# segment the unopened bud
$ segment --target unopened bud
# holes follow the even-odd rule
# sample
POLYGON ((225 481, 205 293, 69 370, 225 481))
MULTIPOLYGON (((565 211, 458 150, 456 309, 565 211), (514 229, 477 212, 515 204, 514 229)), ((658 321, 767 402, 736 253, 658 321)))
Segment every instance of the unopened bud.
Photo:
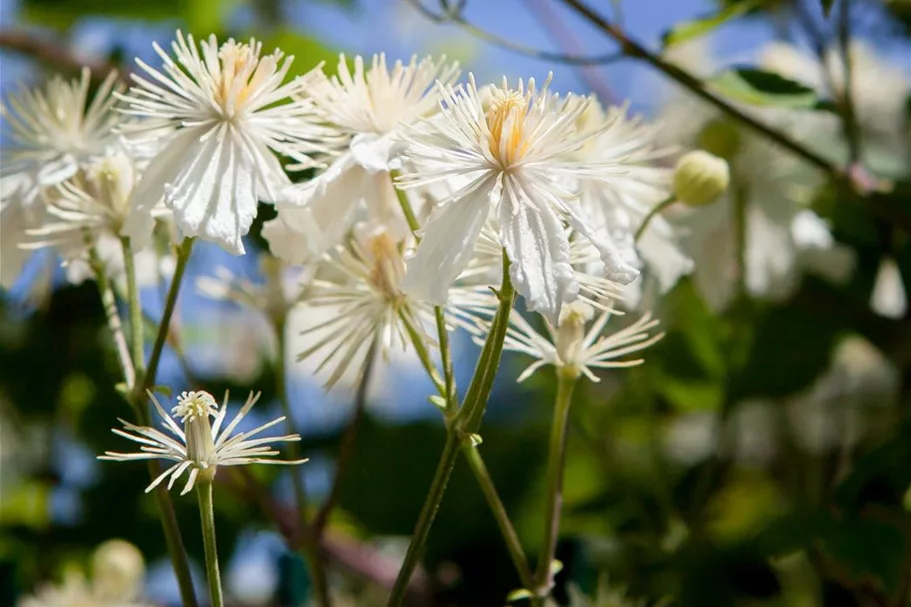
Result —
POLYGON ((95 594, 101 597, 112 599, 129 601, 139 596, 142 590, 145 568, 144 560, 140 551, 132 544, 123 540, 116 539, 103 542, 92 554, 92 583, 95 594))
POLYGON ((673 177, 673 187, 675 196, 682 202, 691 206, 701 206, 710 204, 719 198, 727 188, 730 180, 729 168, 726 161, 705 151, 697 150, 683 155, 677 162, 673 177))

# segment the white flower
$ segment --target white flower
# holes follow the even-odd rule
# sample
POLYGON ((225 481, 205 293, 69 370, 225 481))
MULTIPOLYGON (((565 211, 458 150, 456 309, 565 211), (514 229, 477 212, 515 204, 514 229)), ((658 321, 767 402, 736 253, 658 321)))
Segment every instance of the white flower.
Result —
POLYGON ((663 333, 650 335, 649 331, 658 325, 658 320, 652 319, 651 314, 645 313, 634 323, 610 335, 602 335, 604 328, 615 311, 611 309, 603 310, 593 323, 595 310, 586 303, 575 302, 563 307, 559 323, 555 326, 545 319, 546 334, 539 333, 523 316, 516 314, 510 315, 510 323, 503 349, 526 354, 536 359, 517 379, 520 383, 544 365, 554 365, 559 373, 573 378, 584 375, 593 382, 601 381, 591 369, 629 367, 641 364, 644 359, 622 360, 617 359, 646 348, 663 338, 663 333))
POLYGON ((196 236, 217 243, 236 255, 244 252, 243 240, 256 214, 258 199, 274 203, 281 188, 291 184, 274 153, 287 155, 305 164, 309 162, 304 153, 322 149, 315 142, 324 137, 324 129, 317 124, 311 103, 300 97, 319 69, 283 84, 293 57, 284 58, 280 50, 261 57, 261 44, 251 39, 248 45, 230 39, 219 47, 214 35, 199 44, 178 32, 172 47, 177 63, 157 43, 153 46, 165 64, 161 72, 137 60, 150 79, 133 74, 136 84, 124 98, 127 113, 145 119, 123 128, 131 137, 150 139, 164 137, 163 148, 151 162, 137 188, 135 205, 149 209, 163 196, 184 236, 196 236))
POLYGON ((57 75, 42 89, 33 90, 25 89, 9 97, 8 101, 0 106, 0 111, 10 126, 9 135, 13 145, 4 151, 8 155, 4 158, 3 175, 10 175, 16 173, 27 175, 32 183, 26 197, 30 200, 40 195, 42 188, 58 184, 73 176, 86 161, 96 155, 103 153, 107 146, 115 141, 114 130, 121 118, 111 109, 116 100, 111 93, 119 88, 116 72, 110 72, 98 88, 91 102, 87 107, 90 84, 90 70, 84 68, 79 79, 67 81, 57 75))
MULTIPOLYGON (((368 71, 361 56, 354 57, 354 74, 350 72, 345 56, 341 55, 338 66, 338 75, 314 85, 308 92, 323 117, 346 138, 345 149, 325 171, 310 181, 287 188, 282 194, 281 202, 296 208, 279 208, 279 218, 270 223, 279 223, 297 236, 290 261, 299 263, 306 257, 318 256, 341 243, 352 226, 366 214, 369 221, 379 222, 403 236, 407 233, 407 225, 398 204, 389 172, 400 167, 397 148, 402 146, 397 137, 405 127, 435 113, 438 108, 439 94, 433 83, 438 80, 445 84, 453 83, 459 73, 457 64, 426 58, 419 61, 414 56, 406 66, 398 61, 389 69, 384 54, 374 55, 368 71)), ((284 250, 274 239, 275 229, 267 225, 266 231, 274 250, 284 250)))
POLYGON ((402 177, 402 187, 420 187, 455 178, 471 177, 471 181, 438 204, 424 228, 423 239, 409 265, 403 289, 417 297, 441 304, 446 302, 448 288, 466 266, 477 238, 490 213, 495 212, 499 221, 499 237, 511 262, 510 274, 517 291, 526 298, 530 310, 540 311, 556 323, 562 304, 576 299, 578 288, 569 261, 569 244, 562 225, 564 220, 599 249, 609 278, 626 284, 639 274, 605 236, 597 233, 579 205, 576 196, 561 185, 558 180, 591 178, 607 180, 622 169, 614 162, 581 162, 573 154, 597 133, 578 134, 576 122, 591 100, 571 95, 562 99, 545 88, 539 91, 530 79, 527 90, 521 80, 517 89, 493 86, 486 113, 472 75, 467 87, 440 86, 443 99, 441 114, 432 121, 424 120, 406 134, 406 158, 414 163, 417 170, 402 177))
POLYGON ((376 350, 385 356, 392 347, 407 352, 413 347, 412 334, 424 344, 430 343, 424 328, 433 323, 433 311, 430 305, 414 301, 399 289, 405 270, 405 263, 398 243, 383 228, 375 228, 350 238, 347 247, 337 247, 334 258, 327 255, 322 276, 313 280, 300 308, 306 325, 302 333, 310 342, 298 356, 298 361, 319 355, 320 362, 316 369, 317 373, 328 372, 327 389, 335 385, 350 369, 354 369, 359 382, 371 351, 376 350), (326 318, 319 311, 328 311, 330 316, 326 318))
POLYGON ((184 425, 184 430, 168 415, 153 394, 149 395, 168 433, 151 427, 141 427, 119 419, 127 431, 112 429, 114 433, 141 444, 140 453, 127 453, 107 452, 97 459, 115 461, 161 459, 174 462, 146 488, 148 493, 169 476, 168 489, 189 469, 189 477, 181 495, 189 492, 200 474, 210 482, 218 466, 233 466, 254 463, 291 465, 302 463, 308 460, 277 460, 268 458, 279 454, 268 443, 300 441, 300 436, 296 434, 274 437, 251 438, 284 421, 285 417, 280 417, 247 432, 232 433, 260 397, 252 392, 244 405, 228 425, 222 428, 227 412, 228 393, 220 408, 208 392, 182 392, 172 410, 174 417, 180 418, 184 425), (209 417, 216 418, 210 426, 209 417))
MULTIPOLYGON (((87 163, 70 179, 47 191, 45 196, 47 201, 45 217, 40 226, 27 230, 31 240, 26 247, 34 249, 55 245, 65 258, 72 258, 98 241, 102 233, 119 238, 122 229, 131 213, 135 212, 132 204, 134 187, 140 177, 140 170, 135 161, 123 148, 109 148, 104 155, 98 156, 87 163)), ((148 244, 156 219, 168 216, 170 212, 160 204, 150 209, 144 220, 145 229, 130 239, 134 251, 140 251, 148 244)))
POLYGON ((28 259, 31 252, 19 246, 27 240, 26 231, 39 224, 43 216, 44 206, 40 201, 36 202, 35 197, 29 195, 33 187, 31 180, 23 174, 0 175, 0 286, 10 288, 18 278, 25 263, 28 259))
POLYGON ((145 573, 145 562, 142 554, 136 546, 124 540, 118 539, 112 539, 101 544, 92 553, 92 585, 98 595, 111 598, 132 599, 141 594, 145 573))
MULTIPOLYGON (((596 162, 614 162, 623 164, 624 172, 607 181, 588 179, 581 181, 581 202, 596 229, 607 233, 630 264, 637 265, 640 257, 645 264, 648 273, 657 279, 660 292, 664 293, 674 286, 681 276, 688 274, 693 268, 693 262, 678 246, 675 227, 661 215, 653 216, 637 242, 635 236, 650 211, 669 197, 672 170, 657 164, 674 152, 674 148, 656 143, 659 125, 646 123, 641 117, 627 117, 628 106, 612 106, 605 112, 594 97, 588 110, 581 118, 579 127, 582 132, 597 132, 596 136, 579 151, 580 159, 596 162)), ((644 281, 638 281, 631 286, 627 301, 641 302, 640 292, 644 281)))

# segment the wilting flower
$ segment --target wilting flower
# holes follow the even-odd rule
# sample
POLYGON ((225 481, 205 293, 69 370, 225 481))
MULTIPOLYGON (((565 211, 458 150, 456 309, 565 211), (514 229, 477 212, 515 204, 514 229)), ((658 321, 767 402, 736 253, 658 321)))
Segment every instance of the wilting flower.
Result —
POLYGON ((174 462, 146 488, 148 493, 169 476, 168 489, 172 487, 177 479, 189 469, 189 477, 181 495, 188 493, 200 475, 203 480, 211 482, 218 466, 233 466, 254 463, 292 465, 302 463, 308 460, 278 460, 269 458, 279 454, 269 443, 300 441, 300 436, 296 434, 274 437, 252 438, 258 434, 284 421, 286 417, 280 417, 249 431, 231 435, 259 398, 259 393, 251 393, 244 405, 227 426, 223 427, 227 411, 228 393, 220 408, 210 393, 202 392, 182 392, 171 412, 184 423, 183 430, 165 411, 155 396, 150 393, 150 397, 165 426, 166 433, 156 428, 137 426, 121 419, 125 430, 113 429, 114 433, 141 444, 139 453, 107 452, 98 459, 114 461, 161 459, 174 462))
POLYGON ((593 382, 600 381, 592 369, 633 367, 642 363, 643 359, 617 360, 629 354, 643 350, 663 338, 664 333, 652 334, 648 332, 660 323, 647 312, 632 324, 612 334, 604 335, 605 326, 616 312, 610 308, 602 311, 595 320, 595 309, 582 302, 574 302, 563 307, 559 322, 556 326, 545 319, 546 333, 538 332, 523 316, 516 314, 510 315, 510 324, 504 344, 504 349, 524 353, 536 359, 517 379, 520 383, 544 365, 554 365, 559 374, 574 378, 584 375, 593 382))
POLYGON ((415 171, 402 176, 401 187, 424 187, 454 178, 471 180, 436 205, 423 231, 423 239, 409 265, 403 289, 417 297, 444 305, 449 287, 467 265, 479 234, 491 211, 497 215, 500 239, 511 262, 510 274, 518 292, 526 298, 529 308, 546 315, 556 323, 562 305, 576 298, 578 289, 570 263, 569 245, 562 222, 567 221, 582 236, 591 241, 600 252, 608 278, 626 284, 639 274, 606 236, 597 232, 574 199, 578 197, 558 181, 586 178, 608 180, 623 169, 615 162, 583 162, 574 157, 574 153, 598 132, 579 134, 575 123, 591 102, 588 98, 570 95, 562 99, 545 88, 538 90, 530 79, 527 90, 521 80, 517 89, 491 87, 486 111, 472 75, 466 87, 441 86, 442 104, 441 114, 432 120, 423 120, 406 133, 406 158, 415 164, 415 171))
POLYGON ((336 384, 350 368, 361 378, 371 352, 385 354, 392 348, 409 350, 413 337, 424 343, 428 342, 424 327, 433 321, 433 311, 429 304, 417 302, 401 291, 400 284, 405 274, 405 263, 397 242, 382 228, 373 228, 352 237, 346 247, 337 247, 334 256, 327 256, 322 272, 328 276, 315 278, 302 302, 307 313, 301 318, 310 319, 302 333, 311 343, 297 356, 300 361, 318 355, 321 360, 316 372, 328 372, 327 389, 336 384), (328 312, 329 318, 324 318, 320 311, 328 312))
POLYGON ((433 85, 438 80, 448 85, 458 77, 458 64, 426 58, 419 61, 414 56, 407 65, 397 62, 389 70, 384 53, 373 57, 371 66, 366 70, 362 56, 355 56, 353 75, 343 54, 339 60, 338 75, 314 85, 307 91, 321 114, 345 139, 344 149, 319 176, 309 181, 289 187, 283 193, 278 218, 263 228, 275 252, 294 263, 319 255, 340 244, 355 222, 367 217, 395 230, 400 237, 407 233, 407 226, 398 203, 389 172, 400 166, 397 148, 402 146, 397 137, 407 126, 438 111, 439 92, 433 85), (293 250, 286 252, 277 241, 282 235, 281 229, 288 230, 294 238, 293 250))
POLYGON ((88 98, 91 74, 89 68, 84 68, 79 79, 68 81, 57 75, 42 89, 25 89, 11 96, 0 107, 2 114, 10 126, 9 135, 13 145, 4 151, 8 155, 4 158, 3 175, 20 174, 27 176, 30 187, 25 194, 29 201, 40 195, 42 188, 58 184, 73 176, 86 161, 103 152, 115 139, 114 130, 121 118, 112 108, 116 100, 111 93, 117 89, 117 74, 111 71, 99 86, 90 104, 88 98))
POLYGON ((136 84, 124 98, 127 113, 144 119, 123 128, 135 140, 163 138, 163 148, 151 162, 137 188, 135 205, 149 209, 162 197, 174 213, 177 225, 185 236, 198 236, 219 244, 236 255, 245 252, 242 240, 256 215, 257 199, 274 203, 281 188, 291 184, 274 153, 285 154, 307 165, 305 153, 321 149, 314 142, 323 136, 324 129, 317 125, 311 102, 300 97, 318 70, 283 84, 293 57, 284 58, 280 50, 261 57, 262 44, 252 39, 247 45, 230 39, 219 47, 214 35, 199 44, 178 32, 172 47, 177 63, 157 43, 153 46, 164 63, 162 72, 136 60, 151 79, 133 74, 136 84))

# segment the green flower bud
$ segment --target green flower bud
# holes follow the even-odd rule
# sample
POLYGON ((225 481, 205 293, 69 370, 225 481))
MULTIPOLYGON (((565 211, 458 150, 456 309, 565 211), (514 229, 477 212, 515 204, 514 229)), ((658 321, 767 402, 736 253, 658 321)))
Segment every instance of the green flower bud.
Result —
POLYGON ((698 137, 698 146, 708 152, 724 159, 729 160, 736 154, 740 147, 741 134, 729 118, 718 118, 709 122, 702 130, 698 137))
POLYGON ((729 168, 727 162, 723 159, 701 150, 685 153, 677 162, 673 177, 673 188, 675 196, 682 202, 690 206, 701 206, 710 204, 719 198, 727 188, 730 180, 729 168))

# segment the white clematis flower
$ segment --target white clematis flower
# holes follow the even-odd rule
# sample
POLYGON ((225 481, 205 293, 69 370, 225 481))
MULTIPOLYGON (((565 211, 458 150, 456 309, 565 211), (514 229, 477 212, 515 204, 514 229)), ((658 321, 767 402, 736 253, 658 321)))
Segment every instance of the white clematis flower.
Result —
POLYGON ((498 216, 499 238, 511 262, 510 274, 517 291, 525 297, 529 308, 557 322, 563 304, 575 300, 579 287, 570 263, 570 245, 562 222, 567 221, 578 233, 598 247, 608 279, 627 284, 639 274, 607 236, 597 232, 579 204, 576 195, 561 184, 559 180, 596 179, 607 181, 623 170, 618 162, 589 162, 577 160, 575 153, 598 132, 579 134, 575 123, 591 102, 588 98, 569 95, 562 99, 545 88, 538 90, 530 79, 527 90, 521 80, 517 89, 510 89, 505 81, 501 87, 491 87, 486 111, 472 75, 466 87, 439 86, 443 100, 440 117, 422 121, 406 134, 406 158, 414 163, 416 170, 403 176, 401 186, 407 188, 424 187, 454 178, 471 177, 470 181, 436 206, 423 232, 423 239, 409 265, 402 289, 416 297, 445 305, 449 287, 468 263, 478 236, 491 211, 498 216))
POLYGON ((247 45, 230 39, 219 47, 214 35, 197 45, 193 38, 178 33, 171 47, 177 62, 155 43, 154 47, 164 63, 162 72, 136 60, 149 77, 133 75, 136 84, 124 98, 126 113, 145 119, 124 127, 124 132, 138 140, 165 137, 161 150, 146 169, 135 196, 138 208, 150 209, 163 196, 183 236, 196 236, 217 243, 233 254, 244 254, 242 238, 248 231, 257 211, 257 201, 276 202, 280 189, 290 184, 275 154, 284 154, 307 166, 310 162, 304 153, 323 150, 316 142, 325 139, 325 129, 317 124, 312 104, 300 96, 321 68, 283 84, 293 57, 284 58, 280 50, 261 57, 262 44, 252 39, 247 45))
POLYGON ((100 85, 90 103, 88 102, 91 74, 89 68, 84 68, 79 79, 68 81, 57 75, 42 89, 31 90, 25 89, 9 97, 0 107, 0 112, 10 126, 9 135, 13 145, 5 151, 2 175, 22 174, 29 182, 30 186, 24 193, 29 202, 41 195, 42 189, 59 184, 73 176, 86 161, 101 153, 116 140, 114 130, 121 118, 112 108, 116 100, 111 93, 119 89, 116 72, 110 72, 100 85))
POLYGON ((438 110, 439 93, 433 82, 452 83, 459 75, 458 65, 441 60, 412 58, 407 65, 397 62, 389 69, 384 53, 374 56, 368 70, 361 55, 354 58, 354 73, 350 71, 345 56, 341 55, 338 66, 338 75, 314 85, 308 92, 324 119, 346 138, 345 147, 324 172, 308 182, 291 186, 282 192, 278 218, 265 226, 264 233, 276 253, 295 263, 324 253, 342 242, 354 223, 364 219, 384 225, 404 236, 408 230, 391 183, 390 171, 399 168, 398 148, 402 146, 398 138, 403 129, 419 120, 430 116, 438 110), (294 245, 289 251, 283 244, 285 236, 294 238, 294 245))

